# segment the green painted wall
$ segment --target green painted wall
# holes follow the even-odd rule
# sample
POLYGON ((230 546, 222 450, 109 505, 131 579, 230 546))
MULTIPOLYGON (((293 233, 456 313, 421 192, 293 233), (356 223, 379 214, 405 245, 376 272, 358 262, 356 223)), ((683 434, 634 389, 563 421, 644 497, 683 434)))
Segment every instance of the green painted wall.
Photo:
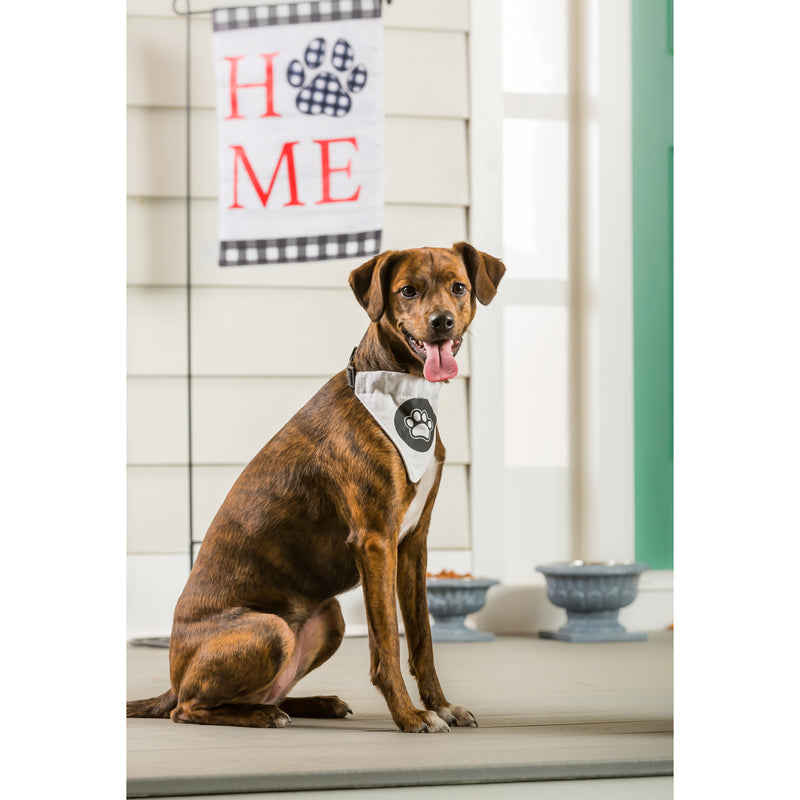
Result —
POLYGON ((672 0, 632 0, 633 240, 635 488, 636 559, 648 562, 653 569, 671 569, 673 565, 673 164, 673 81, 672 0))

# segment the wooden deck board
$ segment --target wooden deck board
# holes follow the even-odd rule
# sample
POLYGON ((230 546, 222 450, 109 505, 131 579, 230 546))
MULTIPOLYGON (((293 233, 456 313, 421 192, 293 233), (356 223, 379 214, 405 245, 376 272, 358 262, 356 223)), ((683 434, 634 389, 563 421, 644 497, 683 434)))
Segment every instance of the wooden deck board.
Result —
MULTIPOLYGON (((672 772, 672 633, 656 633, 646 642, 578 645, 526 637, 500 637, 488 644, 436 644, 438 671, 449 700, 467 705, 479 721, 479 729, 455 729, 449 734, 411 736, 397 731, 378 692, 369 684, 367 640, 348 637, 333 659, 298 684, 298 694, 338 694, 350 704, 356 715, 346 720, 295 720, 290 728, 266 730, 172 724, 169 720, 128 720, 128 796, 320 789, 604 777, 667 775, 672 772)), ((167 651, 133 646, 128 651, 128 697, 132 699, 161 693, 168 685, 167 651)), ((411 697, 416 697, 415 686, 406 672, 411 697)))

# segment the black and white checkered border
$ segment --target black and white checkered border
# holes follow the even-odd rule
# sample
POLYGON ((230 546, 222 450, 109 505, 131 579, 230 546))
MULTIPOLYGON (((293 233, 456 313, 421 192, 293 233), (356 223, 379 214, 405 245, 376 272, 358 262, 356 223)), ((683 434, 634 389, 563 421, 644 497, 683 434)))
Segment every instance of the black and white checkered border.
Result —
POLYGON ((218 31, 283 24, 292 24, 381 17, 382 0, 310 0, 306 2, 282 3, 271 5, 244 6, 215 8, 212 13, 213 30, 218 31))
POLYGON ((382 230, 365 232, 263 240, 222 241, 220 247, 219 266, 243 266, 265 264, 292 263, 371 256, 380 253, 382 230))

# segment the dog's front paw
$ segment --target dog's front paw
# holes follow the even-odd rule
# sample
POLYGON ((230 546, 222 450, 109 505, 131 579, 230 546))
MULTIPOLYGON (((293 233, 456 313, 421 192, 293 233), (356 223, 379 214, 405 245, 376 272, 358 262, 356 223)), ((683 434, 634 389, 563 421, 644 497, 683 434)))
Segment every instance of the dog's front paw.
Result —
POLYGON ((478 727, 478 723, 472 713, 463 706, 451 704, 436 709, 436 713, 450 726, 455 727, 478 727))
POLYGON ((428 733, 449 732, 450 729, 447 723, 435 711, 417 711, 406 721, 398 722, 398 726, 403 732, 422 733, 428 733))

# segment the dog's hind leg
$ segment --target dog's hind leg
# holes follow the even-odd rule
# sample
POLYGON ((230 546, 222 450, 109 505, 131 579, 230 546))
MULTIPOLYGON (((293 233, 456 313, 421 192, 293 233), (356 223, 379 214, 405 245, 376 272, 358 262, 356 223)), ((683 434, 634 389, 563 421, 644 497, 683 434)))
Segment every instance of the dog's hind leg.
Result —
POLYGON ((169 718, 170 713, 177 703, 177 699, 174 693, 170 689, 157 697, 147 699, 131 701, 127 701, 127 717, 164 718, 169 718))
MULTIPOLYGON (((274 615, 243 610, 239 615, 219 620, 209 619, 202 623, 213 630, 213 634, 203 636, 201 644, 192 654, 186 665, 181 667, 178 683, 178 702, 170 716, 174 722, 253 727, 283 727, 291 722, 289 716, 268 700, 272 686, 279 682, 284 671, 290 667, 295 649, 295 637, 286 621, 274 615)), ((176 647, 176 658, 181 658, 176 647)))
POLYGON ((285 696, 301 678, 325 662, 336 652, 342 641, 345 627, 340 605, 334 597, 320 605, 298 631, 296 635, 296 644, 291 663, 270 690, 268 701, 277 703, 281 710, 292 716, 319 718, 341 718, 353 713, 349 706, 337 696, 289 697, 285 696))

